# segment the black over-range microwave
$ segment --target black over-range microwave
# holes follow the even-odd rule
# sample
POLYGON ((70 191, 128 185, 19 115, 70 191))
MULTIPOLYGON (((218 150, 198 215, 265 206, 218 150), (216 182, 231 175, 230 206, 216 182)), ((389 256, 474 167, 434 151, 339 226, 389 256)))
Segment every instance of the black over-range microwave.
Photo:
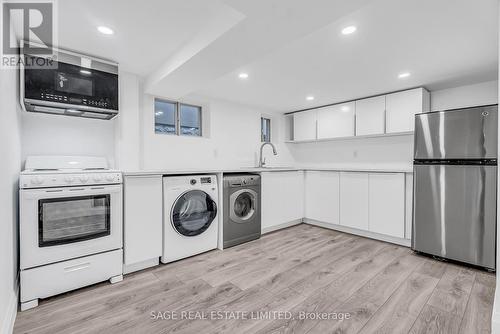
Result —
POLYGON ((54 49, 52 54, 56 56, 49 61, 46 55, 23 54, 23 64, 20 68, 20 92, 21 104, 26 111, 33 112, 56 114, 109 120, 118 114, 119 97, 118 70, 118 64, 113 62, 58 49, 54 49))

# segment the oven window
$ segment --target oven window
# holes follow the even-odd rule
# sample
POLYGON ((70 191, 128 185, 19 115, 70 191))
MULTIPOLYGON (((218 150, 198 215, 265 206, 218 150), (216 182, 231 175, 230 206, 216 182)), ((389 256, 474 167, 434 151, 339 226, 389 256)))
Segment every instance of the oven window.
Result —
POLYGON ((110 194, 105 195, 83 196, 79 197, 46 199, 39 200, 39 247, 51 246, 72 243, 101 237, 110 235, 110 194))

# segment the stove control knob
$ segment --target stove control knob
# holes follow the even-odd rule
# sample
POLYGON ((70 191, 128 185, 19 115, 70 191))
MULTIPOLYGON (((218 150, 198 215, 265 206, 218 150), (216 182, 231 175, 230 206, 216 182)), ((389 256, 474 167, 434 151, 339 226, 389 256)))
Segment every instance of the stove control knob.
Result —
POLYGON ((105 176, 106 180, 110 182, 114 180, 114 176, 110 174, 105 176))
POLYGON ((81 177, 79 178, 82 183, 84 183, 88 182, 89 178, 88 175, 81 175, 83 176, 79 176, 81 177))
POLYGON ((96 182, 98 182, 102 181, 102 176, 98 174, 97 174, 93 176, 93 180, 96 182))
POLYGON ((72 183, 74 181, 74 177, 69 175, 67 177, 66 175, 64 179, 66 183, 72 183))
POLYGON ((35 177, 31 178, 31 184, 36 185, 41 185, 44 181, 44 179, 40 176, 33 176, 35 177))

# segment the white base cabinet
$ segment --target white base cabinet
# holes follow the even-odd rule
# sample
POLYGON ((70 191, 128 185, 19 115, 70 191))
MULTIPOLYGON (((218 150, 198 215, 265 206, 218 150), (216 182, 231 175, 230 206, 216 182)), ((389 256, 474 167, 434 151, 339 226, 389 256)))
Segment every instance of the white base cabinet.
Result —
POLYGON ((155 175, 151 176, 125 176, 124 181, 124 269, 126 273, 144 268, 145 266, 139 264, 147 262, 151 266, 159 263, 159 258, 162 254, 163 214, 163 184, 161 175, 155 175))
POLYGON ((405 175, 402 173, 371 173, 368 175, 369 183, 368 187, 369 191, 369 231, 376 233, 387 235, 399 238, 405 238, 405 175))
POLYGON ((404 173, 374 172, 346 172, 324 171, 305 171, 304 199, 305 203, 304 214, 305 219, 325 227, 331 226, 336 229, 342 230, 345 226, 346 231, 350 233, 356 233, 364 236, 369 235, 387 241, 396 241, 400 243, 405 239, 410 239, 409 229, 411 225, 411 199, 408 198, 409 186, 409 177, 404 173))
POLYGON ((275 172, 265 172, 261 173, 261 200, 262 210, 261 214, 262 228, 262 232, 265 233, 285 226, 293 222, 299 222, 304 216, 304 179, 302 171, 291 171, 275 172))
POLYGON ((339 224, 339 209, 340 173, 327 171, 305 171, 305 217, 315 220, 330 224, 339 224))
POLYGON ((369 224, 369 208, 368 185, 368 173, 356 172, 342 172, 340 175, 340 225, 362 230, 368 230, 369 224))

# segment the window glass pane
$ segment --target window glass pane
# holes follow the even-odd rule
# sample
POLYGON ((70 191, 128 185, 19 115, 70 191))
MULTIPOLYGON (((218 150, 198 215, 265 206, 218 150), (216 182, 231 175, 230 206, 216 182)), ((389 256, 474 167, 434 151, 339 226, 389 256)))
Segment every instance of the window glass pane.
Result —
POLYGON ((180 107, 180 134, 182 135, 197 136, 201 136, 201 107, 181 104, 180 107))
POLYGON ((159 133, 176 134, 176 103, 155 99, 155 132, 159 133))
POLYGON ((270 121, 272 120, 265 118, 261 118, 261 141, 264 142, 270 142, 271 140, 271 136, 270 121))

